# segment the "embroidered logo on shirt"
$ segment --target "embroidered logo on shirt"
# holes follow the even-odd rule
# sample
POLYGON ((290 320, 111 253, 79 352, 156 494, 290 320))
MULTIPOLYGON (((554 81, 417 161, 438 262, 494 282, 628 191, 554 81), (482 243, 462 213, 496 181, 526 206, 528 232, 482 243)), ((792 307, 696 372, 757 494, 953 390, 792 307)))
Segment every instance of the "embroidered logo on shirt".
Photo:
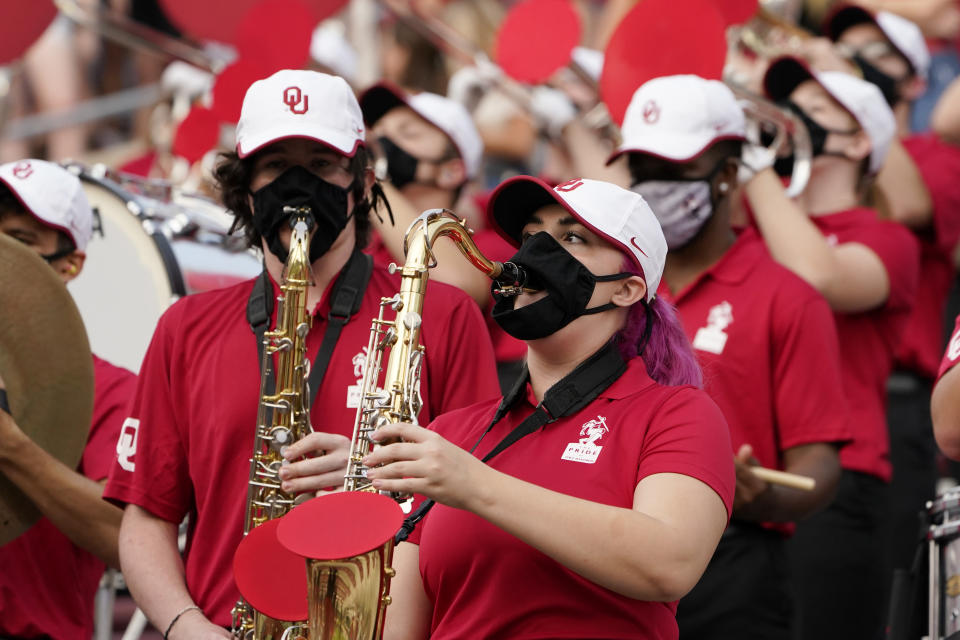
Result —
POLYGON ((692 343, 694 348, 716 354, 722 354, 728 337, 724 330, 733 322, 732 306, 727 300, 711 308, 708 315, 707 326, 698 330, 692 343))
POLYGON ((606 417, 598 415, 596 419, 591 420, 582 425, 580 432, 580 441, 568 444, 562 456, 563 460, 592 464, 596 462, 603 447, 597 443, 610 429, 605 423, 606 417))
POLYGON ((357 380, 356 384, 348 386, 347 391, 346 408, 358 408, 360 405, 363 373, 368 357, 368 349, 365 345, 352 359, 353 371, 353 375, 357 380))
POLYGON ((131 472, 135 471, 135 462, 132 458, 136 453, 137 447, 138 431, 141 420, 128 417, 124 422, 121 428, 119 439, 116 446, 116 450, 120 467, 125 470, 131 472))

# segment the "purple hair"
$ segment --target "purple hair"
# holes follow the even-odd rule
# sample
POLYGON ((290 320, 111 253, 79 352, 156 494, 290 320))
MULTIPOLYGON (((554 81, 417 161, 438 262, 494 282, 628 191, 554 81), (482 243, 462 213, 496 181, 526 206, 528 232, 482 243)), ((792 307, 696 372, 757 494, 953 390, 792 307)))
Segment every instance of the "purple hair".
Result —
MULTIPOLYGON (((684 385, 702 386, 702 373, 673 306, 657 296, 649 305, 650 313, 648 317, 647 304, 641 302, 633 305, 629 310, 626 322, 613 338, 623 357, 627 360, 637 356, 640 349, 649 376, 660 384, 669 386, 684 385), (649 335, 645 345, 640 345, 649 316, 652 320, 649 335)), ((642 272, 630 257, 625 257, 622 271, 643 277, 642 272)))

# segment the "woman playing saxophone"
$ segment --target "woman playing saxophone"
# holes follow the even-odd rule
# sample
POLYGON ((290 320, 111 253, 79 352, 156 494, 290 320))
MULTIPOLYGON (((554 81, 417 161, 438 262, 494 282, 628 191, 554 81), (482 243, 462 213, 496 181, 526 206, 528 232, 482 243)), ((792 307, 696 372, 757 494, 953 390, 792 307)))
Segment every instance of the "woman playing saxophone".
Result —
POLYGON ((735 483, 727 427, 719 410, 699 388, 700 372, 671 308, 655 296, 667 248, 656 218, 640 196, 606 183, 576 179, 552 189, 535 178, 518 177, 501 184, 492 195, 488 212, 501 233, 520 249, 511 261, 526 273, 526 291, 515 297, 498 294, 493 316, 508 333, 527 342, 527 366, 516 387, 501 400, 485 402, 441 416, 427 428, 401 423, 381 427, 372 436, 385 444, 364 458, 368 477, 380 491, 413 492, 437 502, 397 552, 385 638, 676 638, 675 602, 693 586, 707 565, 729 517, 735 483))

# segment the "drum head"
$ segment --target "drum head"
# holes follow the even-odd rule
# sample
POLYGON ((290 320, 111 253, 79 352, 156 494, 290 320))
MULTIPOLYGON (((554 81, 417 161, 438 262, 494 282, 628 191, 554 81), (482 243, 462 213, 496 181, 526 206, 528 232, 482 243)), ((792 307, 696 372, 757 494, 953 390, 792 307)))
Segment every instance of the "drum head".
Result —
POLYGON ((170 276, 156 240, 146 232, 140 219, 127 207, 134 202, 133 197, 107 181, 99 181, 81 174, 84 189, 92 207, 98 212, 102 232, 95 232, 86 250, 87 257, 81 275, 68 285, 83 318, 93 352, 117 365, 138 371, 158 319, 175 298, 170 276))

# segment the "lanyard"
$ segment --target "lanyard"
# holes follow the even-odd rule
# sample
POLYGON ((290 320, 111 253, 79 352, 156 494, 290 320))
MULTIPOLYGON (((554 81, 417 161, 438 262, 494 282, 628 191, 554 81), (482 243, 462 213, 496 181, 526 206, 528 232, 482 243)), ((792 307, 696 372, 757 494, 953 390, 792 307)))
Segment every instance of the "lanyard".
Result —
MULTIPOLYGON (((561 418, 577 413, 592 402, 625 372, 626 366, 618 350, 611 341, 546 391, 543 399, 531 413, 496 445, 481 461, 485 463, 524 437, 561 418)), ((502 400, 491 422, 470 451, 474 452, 485 437, 525 392, 529 372, 525 366, 514 386, 502 400)), ((398 543, 404 541, 433 506, 435 501, 428 499, 407 517, 394 539, 398 543)))
MULTIPOLYGON (((331 295, 331 306, 327 316, 328 324, 320 347, 315 358, 309 374, 310 404, 314 401, 321 385, 338 339, 344 326, 359 309, 372 272, 372 258, 355 249, 334 285, 331 295)), ((262 369, 264 348, 263 340, 273 312, 274 300, 268 274, 265 269, 258 278, 248 299, 247 312, 247 319, 255 336, 259 361, 262 369)), ((275 383, 272 368, 270 369, 267 389, 275 390, 275 383)))

